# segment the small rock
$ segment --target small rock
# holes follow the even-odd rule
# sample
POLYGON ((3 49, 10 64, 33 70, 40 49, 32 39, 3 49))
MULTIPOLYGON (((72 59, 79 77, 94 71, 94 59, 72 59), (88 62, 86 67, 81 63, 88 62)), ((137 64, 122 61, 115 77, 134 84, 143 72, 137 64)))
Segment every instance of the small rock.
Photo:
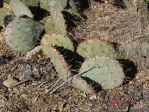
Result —
POLYGON ((96 95, 94 95, 89 98, 91 100, 95 100, 97 98, 96 95))
POLYGON ((3 85, 9 88, 15 85, 18 81, 12 78, 9 78, 3 82, 3 85))
POLYGON ((29 95, 25 94, 20 95, 23 97, 21 98, 27 99, 29 97, 27 96, 29 95))

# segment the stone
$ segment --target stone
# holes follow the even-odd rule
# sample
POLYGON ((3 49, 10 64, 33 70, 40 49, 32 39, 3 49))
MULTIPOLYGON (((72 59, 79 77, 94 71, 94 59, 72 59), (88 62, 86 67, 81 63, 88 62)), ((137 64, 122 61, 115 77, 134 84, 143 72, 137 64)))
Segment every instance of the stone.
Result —
POLYGON ((12 87, 13 86, 18 83, 18 81, 12 78, 9 78, 3 82, 3 85, 7 87, 8 88, 12 87))

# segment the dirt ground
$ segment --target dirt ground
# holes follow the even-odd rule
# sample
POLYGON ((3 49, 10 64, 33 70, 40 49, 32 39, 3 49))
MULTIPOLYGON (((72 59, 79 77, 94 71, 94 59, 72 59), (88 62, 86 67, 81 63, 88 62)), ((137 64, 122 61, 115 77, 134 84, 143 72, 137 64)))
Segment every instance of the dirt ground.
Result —
MULTIPOLYGON (((149 72, 148 65, 146 61, 139 61, 142 65, 146 64, 145 68, 140 67, 138 71, 138 68, 134 66, 133 70, 128 71, 127 75, 131 75, 131 80, 129 79, 120 87, 110 90, 102 90, 97 93, 93 95, 86 94, 72 87, 68 86, 63 87, 51 94, 45 94, 49 88, 59 80, 59 77, 57 77, 56 72, 49 58, 47 58, 41 53, 37 54, 30 59, 26 59, 24 54, 13 51, 10 47, 6 45, 2 35, 0 37, 0 112, 149 112, 149 72), (9 78, 16 80, 14 81, 20 82, 29 79, 21 84, 13 88, 8 88, 4 86, 4 82, 9 78)), ((85 14, 88 18, 86 22, 87 27, 82 30, 84 31, 78 31, 76 35, 79 39, 82 37, 91 38, 95 37, 96 38, 102 37, 102 35, 113 38, 115 38, 110 36, 117 30, 112 30, 111 34, 106 32, 110 30, 106 28, 107 27, 112 27, 114 23, 110 26, 107 22, 107 24, 104 31, 99 34, 100 28, 95 28, 95 24, 102 25, 99 27, 103 27, 100 20, 107 21, 110 15, 114 22, 117 13, 121 13, 117 19, 118 22, 117 25, 119 28, 121 22, 124 22, 126 24, 130 24, 130 22, 134 22, 134 19, 131 20, 132 16, 128 16, 124 9, 114 8, 117 7, 110 4, 105 6, 105 2, 104 5, 97 4, 92 6, 85 14), (123 16, 125 15, 123 21, 118 21, 123 16), (103 19, 103 15, 104 15, 109 14, 106 18, 103 19), (103 12, 103 9, 111 9, 108 11, 103 12), (92 20, 88 17, 95 17, 92 20), (128 22, 128 18, 126 17, 130 17, 129 19, 130 21, 128 22), (94 13, 98 11, 101 13, 94 13)), ((114 37, 118 37, 118 35, 122 35, 123 38, 125 34, 118 34, 114 37)), ((134 29, 130 28, 132 31, 136 31, 136 27, 134 29)), ((121 41, 125 41, 125 38, 121 41)), ((126 32, 131 32, 130 30, 126 32)), ((117 41, 113 39, 112 41, 117 41)), ((125 27, 123 30, 125 31, 125 27)), ((133 25, 135 26, 135 23, 133 25)), ((146 30, 143 31, 146 32, 146 30)))

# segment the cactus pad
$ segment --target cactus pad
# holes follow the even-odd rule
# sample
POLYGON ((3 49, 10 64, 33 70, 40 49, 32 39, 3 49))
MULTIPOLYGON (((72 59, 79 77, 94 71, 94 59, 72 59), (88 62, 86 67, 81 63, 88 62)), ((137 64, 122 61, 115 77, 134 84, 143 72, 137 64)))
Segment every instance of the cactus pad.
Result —
POLYGON ((66 80, 68 77, 69 75, 70 77, 71 73, 69 69, 70 69, 63 56, 54 48, 46 46, 42 46, 42 49, 45 54, 49 57, 50 57, 51 61, 53 64, 55 68, 58 73, 59 76, 62 77, 63 80, 66 80))
POLYGON ((40 0, 40 4, 41 8, 43 8, 47 10, 49 10, 49 7, 55 7, 55 6, 59 8, 61 11, 65 9, 63 8, 66 8, 68 1, 69 0, 40 0))
POLYGON ((15 16, 19 17, 25 15, 31 18, 33 18, 33 14, 32 13, 27 6, 18 0, 11 0, 10 2, 10 6, 12 10, 15 15, 15 16))
POLYGON ((143 14, 147 14, 148 13, 147 2, 144 0, 123 0, 127 8, 130 12, 136 13, 137 12, 141 14, 142 15, 143 14))
POLYGON ((27 6, 34 6, 38 7, 39 3, 39 0, 19 0, 27 6))
POLYGON ((65 22, 65 20, 61 11, 59 7, 55 6, 55 7, 50 8, 50 12, 51 16, 54 21, 56 28, 61 34, 66 35, 67 33, 67 26, 65 22))
POLYGON ((56 32, 56 28, 54 20, 50 17, 49 16, 45 23, 45 30, 48 32, 56 32))
POLYGON ((63 8, 66 8, 68 1, 69 0, 51 0, 49 4, 50 7, 55 7, 55 6, 59 7, 61 11, 65 9, 63 8))
POLYGON ((91 58, 85 61, 82 65, 79 72, 81 73, 85 72, 82 76, 82 77, 86 77, 96 82, 101 85, 103 89, 111 89, 117 87, 121 85, 124 79, 124 75, 123 70, 120 65, 118 61, 105 57, 93 57, 95 58, 91 58))
POLYGON ((8 45, 15 50, 25 52, 32 50, 36 45, 38 40, 40 39, 41 33, 42 33, 44 29, 43 25, 42 25, 39 23, 29 18, 17 18, 15 19, 11 22, 9 24, 6 28, 5 31, 5 38, 8 45))
POLYGON ((126 6, 129 11, 137 12, 137 7, 133 1, 131 0, 123 0, 126 6))
MULTIPOLYGON (((51 34, 45 34, 41 41, 41 45, 44 46, 48 47, 47 48, 48 51, 48 48, 52 46, 53 47, 57 47, 55 46, 60 47, 64 47, 64 48, 69 50, 74 51, 74 47, 72 41, 67 37, 60 34, 53 33, 51 34)), ((45 50, 47 49, 44 49, 44 52, 47 56, 48 54, 46 53, 49 53, 45 50)))
POLYGON ((3 26, 4 24, 4 20, 6 16, 11 14, 10 10, 6 8, 0 8, 0 26, 3 26))
POLYGON ((72 87, 73 86, 80 89, 82 91, 88 93, 93 94, 94 92, 93 88, 90 86, 92 85, 90 85, 83 79, 79 77, 74 77, 72 81, 72 85, 73 83, 72 87))
POLYGON ((105 56, 109 57, 114 58, 116 57, 116 53, 115 50, 112 45, 106 42, 102 41, 98 39, 89 39, 91 40, 87 40, 79 44, 78 48, 77 49, 77 53, 86 58, 97 56, 105 56))

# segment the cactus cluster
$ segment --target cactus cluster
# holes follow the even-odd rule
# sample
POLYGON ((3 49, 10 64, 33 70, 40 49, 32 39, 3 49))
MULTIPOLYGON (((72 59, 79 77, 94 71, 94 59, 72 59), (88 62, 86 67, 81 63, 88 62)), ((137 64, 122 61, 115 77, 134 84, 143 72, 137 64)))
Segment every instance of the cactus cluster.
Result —
MULTIPOLYGON (((118 61, 118 59, 127 59, 135 57, 140 57, 149 56, 149 42, 141 42, 145 40, 134 42, 127 44, 123 44, 116 46, 112 43, 108 42, 104 40, 92 38, 87 40, 84 39, 81 43, 79 40, 76 46, 73 38, 68 35, 68 26, 63 12, 67 12, 73 14, 79 15, 75 1, 76 0, 35 0, 35 4, 33 0, 10 0, 10 10, 5 10, 4 8, 0 9, 0 25, 3 25, 5 16, 11 11, 14 16, 14 20, 7 25, 5 29, 5 38, 6 42, 9 46, 15 50, 19 51, 26 52, 30 51, 37 46, 37 42, 40 41, 41 48, 43 52, 46 56, 50 58, 59 76, 65 81, 71 79, 72 86, 78 88, 83 91, 87 93, 94 93, 94 89, 87 79, 91 80, 93 84, 95 81, 99 85, 104 89, 112 89, 119 86, 123 83, 125 77, 122 65, 118 61), (50 17, 48 14, 45 18, 47 20, 42 22, 34 19, 34 15, 28 6, 34 6, 45 9, 46 11, 50 12, 50 17), (73 60, 75 56, 73 54, 76 54, 82 58, 83 58, 83 62, 78 59, 78 65, 77 69, 73 69, 68 61, 65 57, 69 57, 62 52, 57 48, 61 48, 63 50, 71 52, 72 54, 69 58, 73 60), (74 70, 79 72, 73 73, 74 70)), ((126 3, 126 7, 132 4, 126 3)))
MULTIPOLYGON (((45 30, 46 32, 41 41, 41 47, 44 53, 49 57, 50 57, 51 61, 55 67, 56 71, 57 71, 59 76, 63 78, 62 79, 66 81, 73 75, 68 64, 61 53, 55 48, 58 47, 62 47, 63 49, 67 49, 73 52, 74 52, 74 48, 73 43, 69 37, 67 35, 67 27, 65 21, 64 16, 61 12, 65 10, 66 5, 68 4, 68 0, 63 1, 59 0, 55 1, 56 0, 50 0, 52 1, 45 0, 39 1, 41 7, 45 9, 50 12, 50 16, 46 17, 49 18, 43 23, 45 27, 38 21, 34 21, 34 15, 31 11, 28 6, 35 6, 31 3, 35 2, 32 0, 27 1, 19 0, 13 0, 9 1, 5 1, 10 4, 10 8, 9 10, 13 12, 10 14, 14 15, 14 19, 6 26, 5 31, 5 39, 7 44, 12 48, 17 51, 26 52, 30 51, 35 47, 37 43, 41 38, 43 31, 45 30), (47 7, 43 5, 48 5, 48 7, 47 7)), ((72 86, 79 88, 81 88, 79 89, 88 93, 93 93, 93 88, 84 80, 79 76, 73 78, 71 78, 72 86)), ((4 8, 0 12, 2 14, 1 18, 2 18, 1 24, 4 25, 3 21, 4 17, 8 15, 4 8)), ((69 2, 71 3, 71 6, 74 10, 73 2, 69 2)))
POLYGON ((45 54, 49 57, 50 57, 51 61, 55 67, 56 71, 57 71, 59 76, 65 81, 69 80, 70 77, 74 77, 71 79, 72 85, 72 86, 78 88, 83 91, 87 93, 94 93, 94 91, 92 87, 84 80, 79 76, 75 77, 72 76, 73 74, 70 69, 69 65, 68 64, 64 58, 63 55, 60 54, 59 51, 58 52, 55 48, 51 48, 53 47, 49 45, 50 46, 46 46, 45 47, 44 42, 41 43, 43 43, 42 45, 42 49, 45 54))

